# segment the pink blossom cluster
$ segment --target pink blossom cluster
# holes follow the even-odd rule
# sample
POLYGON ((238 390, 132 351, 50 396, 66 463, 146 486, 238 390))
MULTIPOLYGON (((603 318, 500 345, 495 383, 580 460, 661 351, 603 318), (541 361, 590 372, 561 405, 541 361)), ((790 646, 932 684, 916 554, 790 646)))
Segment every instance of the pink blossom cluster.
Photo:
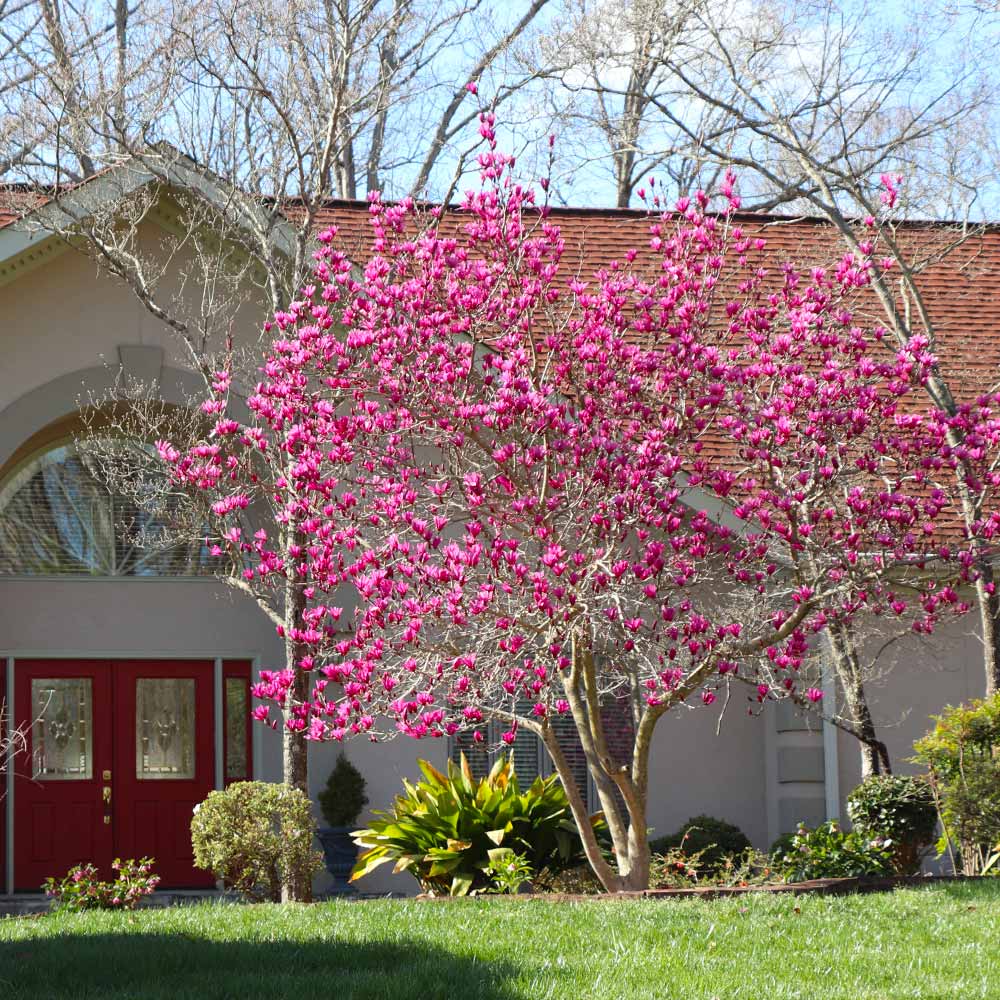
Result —
POLYGON ((482 116, 481 188, 468 192, 458 213, 370 198, 371 248, 366 261, 348 260, 333 228, 320 236, 311 284, 267 326, 273 339, 243 424, 228 416, 229 375, 219 372, 208 408, 215 428, 205 442, 183 452, 162 441, 158 451, 179 481, 211 495, 221 550, 236 554, 249 587, 296 586, 305 608, 282 632, 299 652, 295 664, 260 674, 258 720, 279 705, 288 727, 320 741, 395 728, 417 738, 478 728, 492 710, 507 705, 511 743, 519 722, 568 713, 564 684, 581 656, 598 656, 605 690, 629 693, 641 710, 659 712, 694 695, 711 705, 720 687, 741 678, 757 702, 791 691, 817 702, 822 692, 798 679, 824 627, 865 614, 892 616, 927 631, 943 612, 966 610, 957 587, 974 576, 977 552, 998 530, 995 513, 981 515, 976 540, 956 532, 956 504, 937 476, 964 461, 972 491, 998 485, 988 459, 1000 433, 996 397, 980 400, 952 415, 925 410, 919 390, 936 359, 919 337, 894 354, 883 345, 884 331, 859 322, 846 303, 881 265, 876 234, 829 269, 764 268, 763 241, 742 228, 731 174, 721 188, 728 209, 711 215, 703 192, 651 218, 649 243, 591 275, 563 267, 564 239, 545 205, 513 177, 513 160, 498 148, 491 116, 482 116), (275 522, 250 534, 243 515, 258 500, 271 506, 275 522), (289 704, 293 670, 310 673, 311 697, 289 704))

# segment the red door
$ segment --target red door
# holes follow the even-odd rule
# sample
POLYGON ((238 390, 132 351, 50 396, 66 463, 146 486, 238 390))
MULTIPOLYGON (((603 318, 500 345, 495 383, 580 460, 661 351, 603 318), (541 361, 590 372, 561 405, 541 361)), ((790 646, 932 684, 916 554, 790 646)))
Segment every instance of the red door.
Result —
POLYGON ((15 887, 36 890, 48 875, 62 875, 75 864, 91 860, 109 875, 112 857, 133 858, 152 856, 163 887, 192 887, 212 885, 210 874, 194 868, 190 843, 190 820, 193 809, 215 785, 213 741, 214 704, 213 663, 202 661, 55 661, 21 660, 15 664, 15 708, 20 722, 30 728, 28 757, 18 774, 15 791, 15 887))
POLYGON ((210 873, 193 867, 190 826, 194 807, 205 798, 215 785, 215 764, 213 744, 214 700, 213 663, 188 661, 146 661, 115 664, 115 705, 121 739, 116 739, 113 793, 116 854, 122 858, 155 857, 155 870, 165 886, 209 886, 215 883, 210 873))
POLYGON ((15 666, 15 706, 18 722, 28 733, 27 753, 15 758, 15 888, 38 890, 47 876, 64 874, 71 866, 90 860, 107 871, 114 855, 112 814, 104 798, 113 767, 112 746, 113 721, 110 664, 98 661, 33 661, 18 661, 15 666))

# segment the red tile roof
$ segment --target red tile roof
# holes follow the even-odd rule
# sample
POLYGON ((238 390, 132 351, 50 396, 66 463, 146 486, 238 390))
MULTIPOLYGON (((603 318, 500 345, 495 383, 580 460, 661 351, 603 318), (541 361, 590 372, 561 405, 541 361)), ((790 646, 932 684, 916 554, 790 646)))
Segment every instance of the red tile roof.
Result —
MULTIPOLYGON (((926 222, 902 222, 895 235, 907 257, 922 264, 917 281, 935 327, 941 359, 952 382, 977 390, 1000 381, 1000 225, 981 226, 963 235, 958 225, 926 222)), ((623 259, 628 248, 646 249, 652 220, 644 210, 553 208, 549 218, 559 226, 565 243, 562 265, 563 274, 587 277, 616 259, 623 259)), ((816 218, 747 214, 736 217, 746 234, 767 240, 759 260, 777 276, 781 264, 790 263, 802 269, 830 265, 842 258, 846 248, 842 238, 830 223, 816 218)), ((364 202, 331 201, 317 217, 317 229, 332 225, 338 226, 338 244, 352 257, 363 259, 368 243, 368 206, 364 202)), ((852 304, 860 323, 885 324, 884 314, 872 291, 863 291, 852 304)), ((458 220, 462 213, 448 213, 458 220)))
MULTIPOLYGON (((996 383, 1000 374, 1000 224, 977 228, 960 240, 957 225, 928 222, 902 222, 896 234, 907 255, 925 262, 917 280, 936 328, 939 351, 951 382, 977 389, 996 383)), ((550 219, 559 225, 565 242, 562 273, 587 277, 634 247, 641 250, 648 245, 650 218, 646 211, 590 208, 552 208, 550 219)), ((845 248, 840 236, 827 221, 815 218, 746 214, 737 219, 749 236, 761 235, 767 242, 761 259, 777 274, 780 264, 787 262, 802 268, 830 265, 843 255, 845 248)), ((338 243, 352 258, 363 259, 369 242, 368 203, 362 201, 329 200, 316 216, 317 231, 335 224, 339 229, 338 243)), ((17 184, 0 186, 0 229, 48 199, 49 193, 17 184)), ((885 320, 871 292, 861 294, 854 308, 860 320, 875 324, 885 320)), ((463 213, 450 210, 447 221, 458 228, 463 213)), ((295 215, 295 208, 290 204, 288 214, 295 215)))
POLYGON ((0 229, 16 220, 27 212, 43 203, 49 197, 48 193, 28 185, 20 184, 0 184, 0 229))

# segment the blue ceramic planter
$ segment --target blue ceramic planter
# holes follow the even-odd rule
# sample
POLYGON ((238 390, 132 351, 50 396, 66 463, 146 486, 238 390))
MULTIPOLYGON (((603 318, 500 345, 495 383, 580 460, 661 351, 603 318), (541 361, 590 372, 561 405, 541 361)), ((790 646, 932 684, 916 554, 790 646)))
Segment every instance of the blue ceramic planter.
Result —
POLYGON ((353 827, 319 827, 316 835, 323 849, 325 867, 334 880, 333 885, 329 891, 329 895, 344 895, 351 894, 355 891, 348 880, 357 858, 358 848, 350 836, 353 827))

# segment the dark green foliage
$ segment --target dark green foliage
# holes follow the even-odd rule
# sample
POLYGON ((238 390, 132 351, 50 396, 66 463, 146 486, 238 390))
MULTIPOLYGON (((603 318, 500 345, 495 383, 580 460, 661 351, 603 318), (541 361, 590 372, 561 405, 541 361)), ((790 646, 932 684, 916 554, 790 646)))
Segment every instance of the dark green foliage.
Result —
POLYGON ((700 815, 691 818, 674 834, 653 840, 650 844, 650 849, 653 854, 665 855, 680 848, 686 855, 698 855, 700 859, 700 868, 710 873, 720 868, 728 857, 744 854, 752 845, 743 832, 735 825, 707 815, 700 815))
POLYGON ((369 801, 366 792, 366 782, 360 771, 348 759, 341 751, 324 787, 317 797, 323 817, 330 827, 346 827, 354 824, 369 801))
POLYGON ((814 879, 887 876, 894 873, 892 849, 881 837, 869 838, 855 831, 845 833, 836 820, 830 820, 813 829, 801 825, 793 836, 790 848, 784 855, 772 857, 777 872, 788 882, 800 882, 814 879))
MULTIPOLYGON (((445 775, 425 761, 418 762, 425 779, 414 784, 404 780, 405 794, 396 797, 392 811, 377 812, 370 828, 354 833, 354 839, 363 850, 351 879, 356 879, 391 861, 397 870, 409 870, 427 891, 461 896, 490 888, 491 881, 486 872, 500 849, 509 849, 524 856, 535 874, 545 868, 556 870, 578 863, 582 847, 565 792, 555 775, 537 779, 522 793, 511 760, 500 758, 486 778, 474 779, 463 754, 460 766, 450 761, 445 775)), ((594 826, 605 825, 602 815, 593 818, 594 826)))
POLYGON ((796 835, 795 832, 789 832, 778 836, 771 845, 768 853, 769 857, 773 860, 780 858, 791 850, 796 835))
POLYGON ((847 799, 847 811, 855 830, 864 836, 888 838, 891 842, 896 871, 900 874, 912 874, 919 870, 922 851, 934 841, 938 818, 932 790, 926 778, 895 775, 875 775, 868 778, 850 793, 847 799))

